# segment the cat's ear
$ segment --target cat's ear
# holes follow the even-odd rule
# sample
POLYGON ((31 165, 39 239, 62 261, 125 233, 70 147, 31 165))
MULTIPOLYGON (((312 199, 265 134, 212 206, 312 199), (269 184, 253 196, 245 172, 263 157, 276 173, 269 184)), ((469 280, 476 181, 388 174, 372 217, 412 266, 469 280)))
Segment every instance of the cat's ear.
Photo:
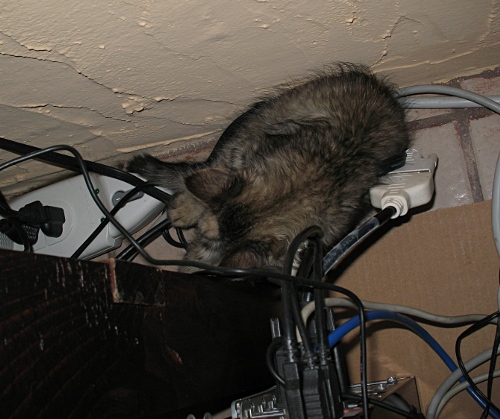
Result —
POLYGON ((224 168, 206 168, 197 171, 185 179, 186 188, 194 195, 209 205, 209 206, 216 205, 224 200, 238 196, 243 188, 243 180, 232 170, 224 168))

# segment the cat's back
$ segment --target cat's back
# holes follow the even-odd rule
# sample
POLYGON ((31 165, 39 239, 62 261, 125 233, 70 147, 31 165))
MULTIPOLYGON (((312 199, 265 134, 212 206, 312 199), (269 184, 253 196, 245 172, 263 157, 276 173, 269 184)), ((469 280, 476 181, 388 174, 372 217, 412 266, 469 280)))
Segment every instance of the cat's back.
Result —
POLYGON ((314 76, 294 84, 278 88, 276 92, 252 107, 233 125, 223 134, 210 159, 216 165, 229 165, 236 169, 253 166, 257 159, 262 159, 276 152, 284 153, 287 148, 310 150, 320 149, 326 153, 350 150, 354 153, 365 153, 369 150, 376 159, 400 153, 407 147, 409 142, 405 119, 405 111, 395 97, 395 89, 391 84, 371 73, 366 67, 349 64, 339 64, 314 76))

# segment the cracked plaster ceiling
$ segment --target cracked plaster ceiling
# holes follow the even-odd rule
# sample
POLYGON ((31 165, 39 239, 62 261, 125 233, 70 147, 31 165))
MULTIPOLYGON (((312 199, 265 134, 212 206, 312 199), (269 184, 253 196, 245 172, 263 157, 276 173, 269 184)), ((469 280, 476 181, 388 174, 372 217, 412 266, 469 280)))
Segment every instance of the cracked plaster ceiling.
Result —
MULTIPOLYGON (((500 64, 499 2, 488 0, 405 1, 283 0, 194 0, 186 1, 124 0, 48 1, 22 0, 11 2, 0 1, 0 136, 41 147, 62 143, 73 145, 88 159, 110 164, 125 159, 135 152, 146 152, 162 156, 194 146, 212 144, 226 125, 268 87, 308 73, 312 70, 335 61, 363 62, 392 77, 400 85, 439 81, 500 64)), ((40 163, 25 163, 0 173, 0 186, 5 194, 15 194, 51 181, 60 169, 40 163)), ((0 151, 0 161, 7 161, 13 155, 0 151)))

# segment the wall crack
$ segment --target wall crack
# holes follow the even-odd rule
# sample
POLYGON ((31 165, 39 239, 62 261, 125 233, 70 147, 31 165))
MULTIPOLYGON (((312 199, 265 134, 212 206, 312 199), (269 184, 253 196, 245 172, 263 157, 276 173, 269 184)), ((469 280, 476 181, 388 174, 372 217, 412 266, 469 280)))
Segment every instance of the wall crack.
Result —
POLYGON ((21 105, 15 107, 22 109, 29 109, 46 108, 51 107, 59 109, 83 109, 88 110, 104 118, 116 121, 130 123, 134 121, 127 119, 123 119, 110 116, 104 114, 92 108, 83 106, 58 105, 56 104, 44 103, 46 104, 21 105))

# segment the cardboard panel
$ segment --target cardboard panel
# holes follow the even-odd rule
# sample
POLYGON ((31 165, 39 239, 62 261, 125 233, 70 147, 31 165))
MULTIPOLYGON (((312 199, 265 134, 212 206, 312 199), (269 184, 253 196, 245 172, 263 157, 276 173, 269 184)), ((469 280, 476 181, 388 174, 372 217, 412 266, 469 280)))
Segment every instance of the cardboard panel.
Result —
MULTIPOLYGON (((410 306, 443 315, 458 315, 476 313, 488 314, 497 310, 497 293, 499 282, 499 259, 494 246, 491 230, 491 201, 481 203, 418 214, 389 229, 385 234, 365 246, 365 251, 344 269, 336 283, 353 291, 362 299, 410 306)), ((416 335, 400 327, 380 323, 370 327, 369 348, 369 379, 382 379, 391 376, 415 375, 420 393, 422 406, 425 411, 434 392, 450 372, 436 354, 416 335)), ((479 417, 481 411, 467 394, 463 393, 452 400, 442 413, 442 418, 462 418, 479 417)), ((495 328, 491 326, 485 330, 470 337, 464 342, 463 352, 466 360, 492 346, 495 328)), ((446 329, 423 325, 455 360, 454 351, 456 337, 466 328, 446 329)), ((348 336, 347 355, 353 383, 359 381, 359 350, 357 333, 348 336)), ((484 367, 472 376, 486 372, 484 367)), ((500 393, 496 384, 497 404, 500 393)))

